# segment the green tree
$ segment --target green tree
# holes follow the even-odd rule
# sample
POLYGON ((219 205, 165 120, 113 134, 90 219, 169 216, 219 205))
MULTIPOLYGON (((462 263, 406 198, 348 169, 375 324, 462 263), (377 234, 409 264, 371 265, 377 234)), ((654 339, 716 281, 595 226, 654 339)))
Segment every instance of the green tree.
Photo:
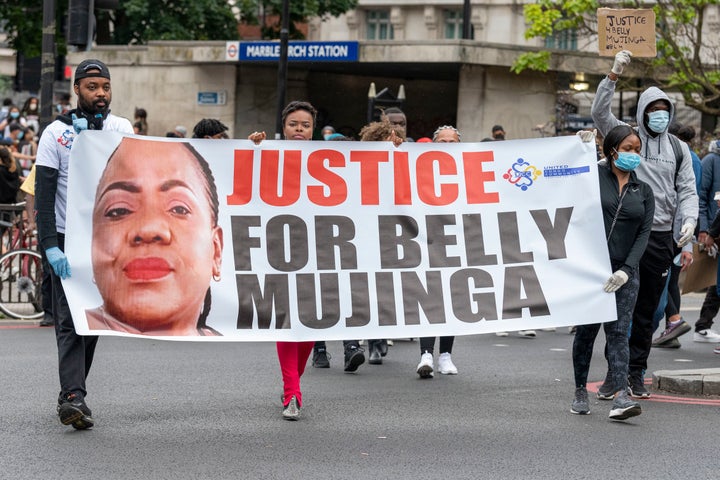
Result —
POLYGON ((232 40, 238 38, 237 25, 238 21, 228 0, 123 0, 117 10, 96 12, 98 21, 98 43, 127 44, 144 44, 151 40, 232 40), (114 28, 111 29, 106 27, 110 22, 114 28))
MULTIPOLYGON (((29 58, 41 56, 42 38, 43 4, 42 0, 1 0, 0 5, 0 22, 7 35, 7 41, 10 48, 29 58)), ((67 12, 68 0, 56 0, 56 42, 58 54, 64 54, 66 49, 64 35, 60 27, 67 12)))
MULTIPOLYGON (((308 0, 303 2, 289 1, 290 21, 289 38, 294 39, 300 39, 304 38, 303 34, 297 29, 296 24, 307 22, 308 18, 315 17, 324 18, 330 16, 336 17, 356 7, 359 0, 308 0)), ((241 11, 241 20, 252 25, 261 25, 262 37, 268 39, 280 38, 281 25, 280 15, 282 11, 282 0, 236 0, 236 7, 241 11), (269 18, 273 21, 266 22, 269 18)))
MULTIPOLYGON (((717 53, 720 48, 720 40, 715 32, 710 32, 705 20, 705 6, 720 4, 720 0, 658 0, 654 2, 645 2, 634 0, 619 1, 577 0, 538 0, 533 4, 528 4, 523 8, 527 26, 525 38, 548 38, 565 31, 576 31, 579 37, 589 37, 597 34, 596 10, 600 7, 617 8, 648 8, 651 4, 656 16, 657 56, 652 59, 634 58, 632 64, 642 64, 645 68, 643 77, 653 80, 660 88, 682 92, 686 105, 707 114, 720 116, 720 57, 717 53)), ((549 51, 523 53, 515 62, 512 69, 516 74, 526 69, 548 71, 551 55, 549 51)))

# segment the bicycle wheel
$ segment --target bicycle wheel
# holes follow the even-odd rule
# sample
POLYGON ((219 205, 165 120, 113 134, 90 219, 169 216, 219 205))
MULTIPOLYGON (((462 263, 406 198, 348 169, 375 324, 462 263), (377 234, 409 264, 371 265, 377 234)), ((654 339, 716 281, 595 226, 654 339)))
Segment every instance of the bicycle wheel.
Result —
POLYGON ((13 318, 22 319, 35 319, 43 316, 41 292, 42 274, 42 263, 40 253, 27 249, 19 249, 8 252, 0 257, 0 311, 13 318))

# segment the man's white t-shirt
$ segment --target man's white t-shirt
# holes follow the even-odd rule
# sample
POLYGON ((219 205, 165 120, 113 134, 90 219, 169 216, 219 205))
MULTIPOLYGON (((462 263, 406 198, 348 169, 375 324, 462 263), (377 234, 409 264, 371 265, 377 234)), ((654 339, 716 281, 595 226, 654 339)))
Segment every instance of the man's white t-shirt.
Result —
MULTIPOLYGON (((72 125, 68 125, 60 120, 55 120, 45 129, 40 139, 37 152, 36 165, 52 168, 58 170, 58 181, 55 202, 56 230, 60 233, 65 233, 65 226, 68 176, 70 153, 74 140, 77 135, 72 125)), ((128 119, 109 114, 103 123, 103 131, 116 131, 128 134, 134 134, 132 125, 128 119)))

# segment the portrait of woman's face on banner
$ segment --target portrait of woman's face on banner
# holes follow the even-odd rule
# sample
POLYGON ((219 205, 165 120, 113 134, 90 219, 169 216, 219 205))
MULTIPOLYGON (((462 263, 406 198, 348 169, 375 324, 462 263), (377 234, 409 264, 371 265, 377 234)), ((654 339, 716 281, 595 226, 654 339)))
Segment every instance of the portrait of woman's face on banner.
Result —
POLYGON ((218 199, 214 180, 207 163, 189 143, 150 141, 126 136, 110 157, 97 188, 92 217, 92 267, 94 279, 104 305, 87 312, 89 328, 155 335, 193 335, 218 334, 204 324, 210 305, 209 287, 214 278, 219 280, 223 243, 222 230, 218 225, 218 199))

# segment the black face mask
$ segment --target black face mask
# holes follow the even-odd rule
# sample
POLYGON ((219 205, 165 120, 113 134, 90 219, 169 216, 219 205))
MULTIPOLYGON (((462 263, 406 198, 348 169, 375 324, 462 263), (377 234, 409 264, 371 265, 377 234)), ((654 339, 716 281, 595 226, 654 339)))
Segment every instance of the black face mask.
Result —
POLYGON ((492 137, 496 140, 505 140, 505 136, 502 134, 497 134, 492 137))

